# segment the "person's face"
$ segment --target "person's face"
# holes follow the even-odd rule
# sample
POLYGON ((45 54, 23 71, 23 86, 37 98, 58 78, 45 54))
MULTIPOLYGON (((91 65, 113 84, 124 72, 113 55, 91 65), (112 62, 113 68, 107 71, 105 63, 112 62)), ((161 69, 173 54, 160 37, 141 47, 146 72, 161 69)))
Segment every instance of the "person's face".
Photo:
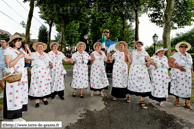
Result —
POLYGON ((96 44, 95 47, 96 50, 101 50, 101 45, 100 44, 96 44))
POLYGON ((160 57, 164 56, 164 50, 162 50, 158 52, 157 55, 160 57))
POLYGON ((53 50, 58 50, 58 45, 56 44, 55 43, 52 47, 53 50))
POLYGON ((83 51, 84 45, 80 44, 78 47, 79 52, 80 51, 83 51))
POLYGON ((84 36, 84 39, 88 39, 88 36, 84 36))
POLYGON ((142 43, 136 43, 135 47, 138 49, 141 49, 142 45, 142 43))
POLYGON ((17 48, 20 48, 22 44, 21 40, 18 39, 15 44, 16 49, 17 48))
POLYGON ((105 32, 105 34, 104 32, 102 36, 106 36, 106 38, 109 38, 109 33, 105 32))
POLYGON ((1 40, 1 45, 3 48, 7 46, 7 42, 5 40, 1 40))
POLYGON ((179 50, 179 51, 184 53, 184 51, 185 53, 187 49, 187 45, 183 44, 184 45, 180 45, 179 50))
POLYGON ((43 45, 39 44, 36 46, 38 52, 43 52, 43 45))
POLYGON ((124 44, 121 43, 119 46, 120 50, 124 50, 124 46, 125 48, 124 44))

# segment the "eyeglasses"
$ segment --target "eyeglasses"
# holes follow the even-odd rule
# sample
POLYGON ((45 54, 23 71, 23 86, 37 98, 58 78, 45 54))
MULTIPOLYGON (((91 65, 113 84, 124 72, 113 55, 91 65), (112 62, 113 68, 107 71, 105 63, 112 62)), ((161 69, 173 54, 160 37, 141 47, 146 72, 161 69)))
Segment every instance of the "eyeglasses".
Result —
POLYGON ((180 46, 180 48, 187 48, 187 46, 180 46))

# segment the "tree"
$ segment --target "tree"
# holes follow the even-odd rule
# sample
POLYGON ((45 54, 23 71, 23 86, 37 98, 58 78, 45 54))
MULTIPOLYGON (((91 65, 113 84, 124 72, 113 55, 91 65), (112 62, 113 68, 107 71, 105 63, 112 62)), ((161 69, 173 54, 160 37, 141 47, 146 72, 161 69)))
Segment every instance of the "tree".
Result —
POLYGON ((33 15, 34 5, 34 1, 36 0, 24 0, 24 2, 30 1, 30 7, 29 11, 28 16, 26 27, 26 43, 30 45, 30 31, 31 23, 33 15))
POLYGON ((6 33, 0 33, 0 40, 4 38, 7 39, 9 38, 9 35, 6 33))
MULTIPOLYGON (((55 16, 53 12, 54 12, 54 9, 51 3, 49 3, 53 1, 47 0, 37 0, 37 4, 35 4, 39 7, 40 11, 39 14, 40 12, 40 18, 46 21, 44 22, 47 23, 49 26, 48 39, 48 43, 46 44, 50 44, 51 42, 51 35, 52 27, 54 22, 55 16)), ((47 51, 51 50, 50 49, 50 47, 47 47, 47 51)))
POLYGON ((132 9, 135 13, 135 41, 138 41, 139 39, 139 16, 143 13, 147 12, 148 6, 147 7, 148 3, 149 0, 127 0, 129 7, 132 7, 132 9))
POLYGON ((171 52, 170 35, 171 29, 175 29, 190 25, 194 20, 193 18, 194 16, 193 12, 194 8, 194 2, 191 0, 152 0, 149 4, 149 9, 150 11, 148 16, 150 17, 152 22, 161 27, 164 27, 163 36, 163 45, 168 48, 168 50, 166 54, 169 59, 171 52))
POLYGON ((110 33, 110 37, 109 38, 114 41, 116 36, 119 40, 123 40, 123 35, 124 37, 125 35, 124 41, 127 41, 125 42, 130 43, 134 41, 134 29, 132 29, 132 24, 128 22, 125 22, 124 24, 125 28, 123 32, 123 23, 123 22, 121 17, 116 15, 112 15, 111 12, 106 12, 102 13, 102 12, 93 11, 93 13, 91 15, 91 20, 92 18, 90 29, 91 33, 89 37, 94 44, 98 39, 100 39, 102 35, 101 35, 103 30, 105 29, 109 29, 110 33), (124 35, 123 34, 124 31, 124 35))
POLYGON ((48 43, 47 44, 49 48, 48 39, 48 31, 46 26, 42 25, 41 25, 39 29, 38 40, 40 42, 48 43))

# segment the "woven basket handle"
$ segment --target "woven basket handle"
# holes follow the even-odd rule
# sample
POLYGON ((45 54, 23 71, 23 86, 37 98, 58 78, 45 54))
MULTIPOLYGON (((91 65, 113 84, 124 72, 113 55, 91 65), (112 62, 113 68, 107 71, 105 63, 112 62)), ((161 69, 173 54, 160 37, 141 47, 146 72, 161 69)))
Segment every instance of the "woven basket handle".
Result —
MULTIPOLYGON (((10 69, 9 64, 11 62, 8 62, 8 69, 10 69)), ((16 72, 16 68, 14 66, 13 69, 14 67, 14 72, 16 72)))

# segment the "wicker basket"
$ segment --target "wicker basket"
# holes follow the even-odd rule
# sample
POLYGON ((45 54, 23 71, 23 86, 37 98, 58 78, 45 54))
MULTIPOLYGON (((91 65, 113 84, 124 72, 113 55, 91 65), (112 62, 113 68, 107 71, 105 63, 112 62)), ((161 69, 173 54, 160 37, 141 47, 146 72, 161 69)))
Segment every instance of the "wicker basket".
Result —
MULTIPOLYGON (((22 73, 15 73, 17 74, 13 74, 3 79, 6 81, 10 83, 21 80, 22 76, 22 73)), ((14 66, 14 71, 16 71, 15 68, 14 66)), ((9 62, 8 64, 8 69, 9 67, 9 62)))
POLYGON ((17 73, 19 74, 15 74, 8 77, 4 79, 6 81, 10 83, 21 80, 22 76, 22 73, 17 73))

